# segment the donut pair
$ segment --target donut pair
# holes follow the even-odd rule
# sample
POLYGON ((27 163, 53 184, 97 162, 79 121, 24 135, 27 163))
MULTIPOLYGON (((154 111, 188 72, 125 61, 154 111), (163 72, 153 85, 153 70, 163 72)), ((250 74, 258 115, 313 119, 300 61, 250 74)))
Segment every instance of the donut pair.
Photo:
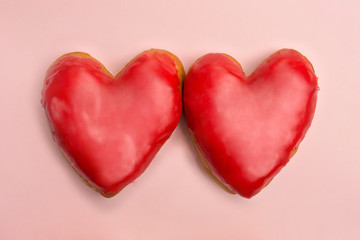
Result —
POLYGON ((217 53, 204 55, 192 65, 186 76, 181 62, 175 55, 165 50, 151 49, 140 54, 130 61, 121 72, 114 76, 98 61, 86 53, 76 52, 63 55, 52 64, 46 73, 41 102, 48 119, 53 138, 70 165, 85 181, 91 187, 106 197, 112 197, 143 173, 159 150, 175 129, 182 115, 183 109, 189 130, 200 159, 205 169, 225 190, 249 198, 261 191, 286 164, 295 153, 310 125, 314 115, 318 89, 317 77, 311 64, 303 55, 293 49, 283 49, 270 56, 249 76, 245 75, 239 63, 229 55, 217 53))

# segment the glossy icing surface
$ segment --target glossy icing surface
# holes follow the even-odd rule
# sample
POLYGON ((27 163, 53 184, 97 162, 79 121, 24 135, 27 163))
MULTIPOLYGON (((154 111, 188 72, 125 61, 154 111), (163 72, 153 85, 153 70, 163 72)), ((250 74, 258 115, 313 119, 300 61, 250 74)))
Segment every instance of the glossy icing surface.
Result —
POLYGON ((176 127, 181 116, 182 109, 179 73, 178 69, 182 69, 181 63, 174 61, 173 56, 159 50, 150 50, 141 54, 128 64, 123 71, 115 77, 111 76, 101 64, 85 53, 76 53, 65 55, 56 61, 47 72, 42 98, 42 103, 49 120, 54 138, 57 143, 74 169, 94 188, 105 196, 112 196, 136 179, 147 167, 157 152, 176 127))
POLYGON ((260 191, 289 161, 292 151, 296 149, 303 138, 312 121, 315 109, 318 89, 317 78, 311 65, 306 58, 294 50, 288 49, 283 49, 272 55, 261 64, 254 73, 247 78, 239 65, 230 57, 223 54, 207 54, 194 63, 185 79, 183 98, 186 118, 189 129, 195 138, 202 155, 216 177, 230 189, 245 197, 250 198, 260 191))

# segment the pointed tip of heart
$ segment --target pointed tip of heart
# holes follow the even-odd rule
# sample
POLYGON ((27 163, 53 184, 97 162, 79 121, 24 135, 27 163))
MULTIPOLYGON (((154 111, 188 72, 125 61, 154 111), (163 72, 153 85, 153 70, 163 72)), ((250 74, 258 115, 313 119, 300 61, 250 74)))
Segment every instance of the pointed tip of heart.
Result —
POLYGON ((114 193, 110 193, 108 194, 101 192, 99 192, 102 196, 107 198, 111 198, 118 194, 118 192, 114 193))

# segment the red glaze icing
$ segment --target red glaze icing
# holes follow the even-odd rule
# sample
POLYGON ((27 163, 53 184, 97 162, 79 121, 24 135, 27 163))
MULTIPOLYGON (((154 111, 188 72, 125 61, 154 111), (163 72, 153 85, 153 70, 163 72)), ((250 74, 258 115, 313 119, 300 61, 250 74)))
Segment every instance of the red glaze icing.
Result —
POLYGON ((246 77, 239 64, 230 57, 223 54, 207 54, 194 63, 185 79, 183 99, 188 126, 195 139, 202 154, 214 175, 231 190, 249 199, 259 192, 288 162, 292 153, 299 145, 311 123, 315 109, 318 89, 317 78, 309 61, 297 51, 289 49, 284 49, 275 53, 262 63, 252 75, 246 77))
POLYGON ((181 116, 182 110, 180 83, 181 74, 183 74, 182 65, 174 60, 174 55, 161 50, 151 50, 141 54, 128 64, 125 69, 114 78, 106 70, 99 62, 84 53, 76 53, 65 55, 56 61, 47 72, 42 97, 42 103, 49 120, 55 141, 63 152, 74 169, 94 188, 105 196, 109 197, 114 195, 135 179, 144 171, 160 148, 176 127, 181 116))

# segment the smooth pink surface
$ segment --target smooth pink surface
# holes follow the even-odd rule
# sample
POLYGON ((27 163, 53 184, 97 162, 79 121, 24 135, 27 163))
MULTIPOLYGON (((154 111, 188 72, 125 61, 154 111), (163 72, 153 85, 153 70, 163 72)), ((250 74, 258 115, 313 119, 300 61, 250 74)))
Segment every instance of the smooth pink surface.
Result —
POLYGON ((359 18, 360 4, 359 0, 339 1, 332 0, 262 1, 239 1, 235 0, 213 1, 188 0, 182 1, 82 1, 14 1, 1 1, 0 8, 0 70, 1 87, 0 148, 1 160, 0 239, 173 239, 360 239, 360 163, 359 159, 360 113, 360 48, 359 18), (59 56, 70 51, 86 51, 99 60, 114 74, 138 53, 151 47, 167 49, 177 55, 182 61, 186 70, 199 57, 210 52, 226 52, 241 62, 246 74, 250 74, 262 60, 280 48, 295 48, 310 59, 315 68, 320 87, 317 108, 312 125, 298 152, 269 186, 251 200, 228 194, 211 181, 201 168, 182 119, 174 133, 159 152, 148 169, 141 177, 114 198, 106 199, 86 186, 63 159, 52 140, 40 102, 41 90, 47 67, 59 56))
POLYGON ((246 198, 251 198, 261 191, 280 171, 288 162, 304 137, 311 124, 315 111, 318 88, 317 78, 311 65, 306 58, 296 51, 291 49, 282 49, 271 55, 248 77, 244 73, 240 65, 228 56, 217 53, 208 54, 202 57, 192 65, 184 81, 183 99, 186 122, 204 158, 211 170, 217 178, 232 191, 246 198))

